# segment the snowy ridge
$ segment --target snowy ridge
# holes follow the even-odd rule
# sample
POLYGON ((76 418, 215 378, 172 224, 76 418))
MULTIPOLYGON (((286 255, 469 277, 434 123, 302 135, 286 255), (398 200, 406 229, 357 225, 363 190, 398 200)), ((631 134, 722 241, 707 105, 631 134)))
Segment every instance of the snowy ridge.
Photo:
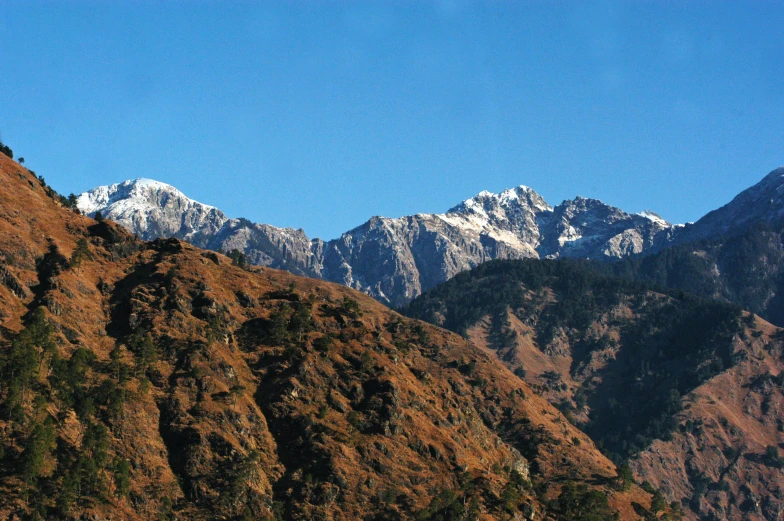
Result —
POLYGON ((215 207, 201 203, 190 198, 173 186, 159 181, 145 178, 138 178, 134 180, 130 180, 106 186, 99 186, 78 196, 77 205, 81 211, 90 214, 122 201, 127 201, 126 209, 134 206, 138 208, 156 206, 154 202, 150 201, 146 194, 165 192, 176 198, 187 201, 192 205, 198 205, 206 209, 215 209, 215 207))
POLYGON ((93 215, 100 210, 103 216, 118 222, 146 240, 153 239, 164 235, 188 238, 199 232, 215 232, 227 219, 225 215, 214 207, 203 204, 188 197, 171 185, 150 179, 140 178, 106 186, 101 186, 79 195, 77 199, 77 207, 86 214, 93 215))
POLYGON ((497 194, 485 190, 470 198, 465 200, 458 205, 449 210, 447 213, 462 213, 468 211, 474 211, 483 215, 485 206, 494 206, 509 207, 516 204, 527 204, 539 211, 551 211, 554 209, 549 206, 541 196, 528 186, 520 185, 518 187, 507 189, 502 192, 497 194))
POLYGON ((648 211, 644 211, 637 214, 638 215, 646 218, 654 222, 663 226, 669 226, 670 224, 659 216, 659 215, 654 212, 648 211))
POLYGON ((221 251, 242 250, 252 264, 269 266, 340 283, 365 292, 390 305, 398 306, 460 272, 492 259, 505 258, 573 257, 599 259, 614 259, 656 250, 667 244, 675 228, 651 212, 629 214, 595 199, 575 198, 553 207, 531 188, 522 185, 496 193, 483 191, 441 214, 426 213, 396 218, 374 217, 331 242, 308 238, 302 230, 284 229, 240 219, 229 219, 216 208, 192 200, 170 185, 149 179, 138 179, 95 189, 80 195, 77 204, 82 211, 90 214, 99 211, 147 240, 171 236, 187 240, 198 246, 221 251))

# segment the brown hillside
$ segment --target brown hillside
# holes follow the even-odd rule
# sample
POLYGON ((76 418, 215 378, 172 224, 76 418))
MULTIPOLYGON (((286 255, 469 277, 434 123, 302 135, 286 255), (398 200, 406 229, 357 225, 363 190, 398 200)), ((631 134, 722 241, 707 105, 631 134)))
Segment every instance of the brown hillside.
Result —
MULTIPOLYGON (((781 330, 759 318, 745 314, 747 324, 732 342, 732 366, 711 378, 681 399, 682 411, 675 416, 676 428, 668 440, 657 439, 630 462, 639 483, 646 481, 662 491, 667 500, 682 502, 685 519, 780 520, 784 511, 784 449, 784 404, 781 330)), ((580 334, 564 330, 545 346, 538 345, 536 317, 529 316, 527 324, 512 312, 508 312, 508 328, 514 332, 514 342, 499 350, 491 335, 491 316, 481 320, 468 330, 469 339, 485 353, 496 356, 511 369, 524 368, 523 379, 541 396, 566 411, 574 424, 585 425, 592 419, 591 404, 604 404, 624 391, 613 383, 621 380, 617 372, 625 369, 614 364, 624 347, 622 331, 647 311, 639 305, 640 298, 630 298, 598 317, 580 334), (609 338, 604 347, 593 349, 588 356, 581 352, 579 340, 584 336, 592 338, 609 338), (581 404, 577 394, 587 390, 590 398, 581 404)), ((643 300, 667 300, 666 296, 650 293, 643 300)), ((544 301, 553 301, 551 294, 544 301)))
POLYGON ((696 389, 683 400, 684 411, 677 416, 678 428, 670 441, 657 440, 631 464, 639 477, 662 489, 667 495, 690 503, 703 517, 759 521, 783 519, 784 513, 784 450, 784 378, 781 343, 775 339, 782 331, 757 317, 755 327, 746 331, 745 340, 738 339, 736 346, 739 363, 696 389))
POLYGON ((628 520, 650 504, 650 496, 638 488, 616 493, 611 483, 616 470, 587 437, 497 361, 450 332, 402 317, 370 298, 346 288, 269 269, 248 271, 232 265, 229 258, 173 240, 142 243, 111 222, 97 223, 56 204, 47 189, 23 167, 0 155, 0 431, 0 516, 4 519, 69 518, 92 519, 430 519, 427 514, 465 509, 465 519, 580 519, 586 510, 587 491, 567 497, 571 484, 586 484, 628 520))

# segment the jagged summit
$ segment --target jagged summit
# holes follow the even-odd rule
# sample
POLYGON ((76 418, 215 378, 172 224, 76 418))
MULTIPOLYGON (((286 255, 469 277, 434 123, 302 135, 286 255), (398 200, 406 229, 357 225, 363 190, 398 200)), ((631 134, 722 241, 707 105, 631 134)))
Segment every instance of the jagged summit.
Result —
POLYGON ((219 210, 192 200, 170 185, 150 180, 137 180, 94 189, 79 196, 78 207, 89 214, 99 211, 146 239, 168 236, 183 238, 201 247, 227 251, 235 248, 245 252, 250 262, 340 283, 365 292, 387 304, 397 306, 404 304, 425 290, 485 261, 498 258, 553 258, 564 257, 610 260, 656 252, 675 243, 719 235, 759 222, 776 223, 784 218, 784 168, 778 168, 723 207, 708 214, 694 224, 672 225, 651 210, 631 214, 598 200, 579 196, 552 207, 530 187, 522 185, 496 193, 483 191, 440 214, 425 213, 397 218, 375 217, 328 242, 308 238, 302 230, 284 229, 240 219, 229 219, 219 210))
POLYGON ((546 202, 542 196, 529 187, 524 185, 520 185, 517 187, 507 189, 497 194, 485 190, 453 207, 446 213, 462 213, 474 211, 474 212, 483 213, 489 209, 498 206, 507 208, 516 206, 523 207, 528 207, 540 211, 547 211, 552 209, 546 202))
POLYGON ((208 209, 213 209, 214 207, 194 200, 188 197, 172 185, 148 178, 138 178, 133 180, 127 180, 121 183, 97 187, 81 194, 78 199, 78 206, 87 213, 92 213, 108 206, 113 203, 125 200, 132 200, 140 203, 145 202, 150 205, 156 205, 155 196, 162 193, 170 194, 173 198, 187 201, 193 205, 198 205, 208 209))

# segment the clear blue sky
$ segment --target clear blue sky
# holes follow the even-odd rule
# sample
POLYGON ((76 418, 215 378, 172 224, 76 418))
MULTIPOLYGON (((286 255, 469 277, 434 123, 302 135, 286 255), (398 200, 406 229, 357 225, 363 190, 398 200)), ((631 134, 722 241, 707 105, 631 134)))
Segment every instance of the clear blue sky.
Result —
POLYGON ((782 2, 596 2, 398 2, 394 3, 302 2, 243 4, 223 2, 0 2, 0 137, 63 194, 131 178, 148 177, 171 183, 193 198, 255 221, 304 229, 312 237, 332 238, 377 214, 388 216, 441 211, 484 189, 495 191, 521 184, 532 186, 552 204, 579 195, 598 198, 629 211, 654 210, 673 223, 696 219, 784 163, 784 9, 782 2))

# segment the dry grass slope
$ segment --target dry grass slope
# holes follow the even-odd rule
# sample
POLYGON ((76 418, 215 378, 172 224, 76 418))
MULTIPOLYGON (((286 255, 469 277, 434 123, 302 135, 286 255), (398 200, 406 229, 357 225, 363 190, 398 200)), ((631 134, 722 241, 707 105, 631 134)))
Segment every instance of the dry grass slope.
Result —
POLYGON ((0 514, 1 518, 160 519, 458 519, 577 519, 583 506, 554 502, 566 482, 586 485, 618 511, 621 519, 638 519, 634 510, 650 506, 650 495, 635 487, 621 493, 612 486, 615 469, 585 435, 495 359, 450 332, 400 316, 370 298, 346 288, 269 269, 240 270, 227 258, 171 239, 142 243, 111 222, 98 223, 58 205, 37 179, 18 164, 0 155, 0 434, 0 514))

